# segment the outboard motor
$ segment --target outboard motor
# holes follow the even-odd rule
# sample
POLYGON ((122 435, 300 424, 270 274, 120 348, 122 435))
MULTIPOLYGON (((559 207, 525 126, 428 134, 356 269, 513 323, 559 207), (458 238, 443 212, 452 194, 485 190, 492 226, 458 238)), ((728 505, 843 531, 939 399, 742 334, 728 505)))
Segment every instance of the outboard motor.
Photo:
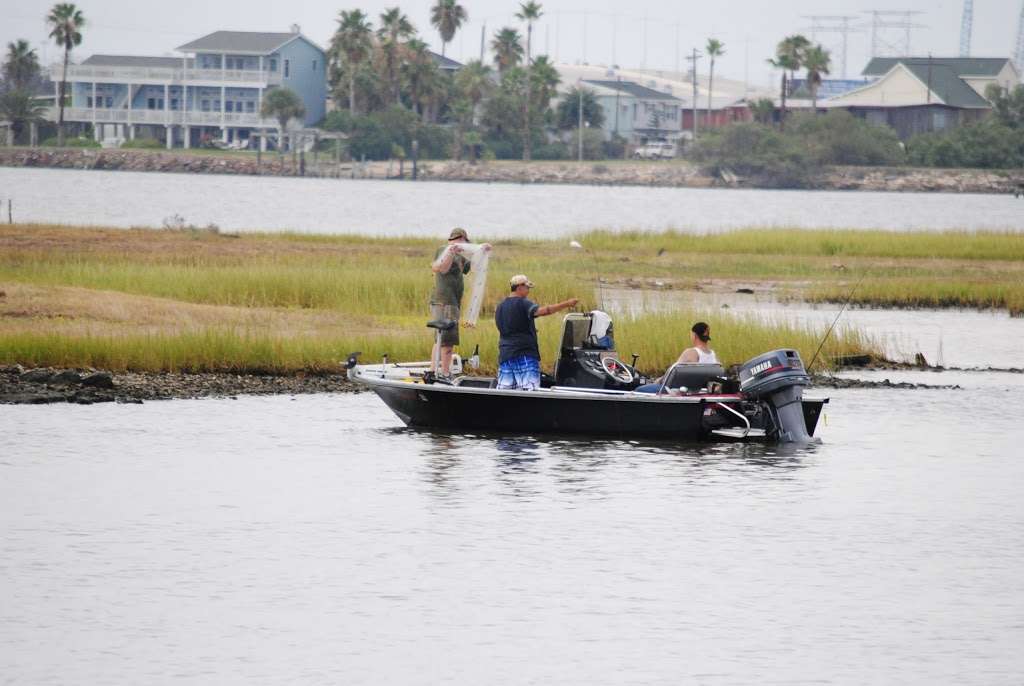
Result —
POLYGON ((809 442, 811 438, 807 431, 803 408, 803 388, 811 382, 798 353, 791 349, 780 349, 757 356, 741 366, 739 371, 740 391, 751 398, 763 401, 768 407, 776 426, 778 440, 782 442, 809 442))

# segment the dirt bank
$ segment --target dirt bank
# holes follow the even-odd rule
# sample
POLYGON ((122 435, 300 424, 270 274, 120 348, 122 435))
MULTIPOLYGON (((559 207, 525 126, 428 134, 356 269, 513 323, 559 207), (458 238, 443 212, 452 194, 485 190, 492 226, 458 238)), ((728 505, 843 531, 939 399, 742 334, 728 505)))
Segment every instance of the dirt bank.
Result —
MULTIPOLYGON (((384 179, 410 178, 412 165, 407 162, 401 170, 397 162, 334 163, 324 157, 305 156, 304 167, 296 158, 265 154, 259 161, 254 153, 183 152, 179 151, 29 148, 0 148, 0 166, 189 173, 296 176, 384 179)), ((738 179, 731 185, 707 175, 695 166, 683 161, 672 161, 538 162, 501 161, 475 164, 458 161, 424 161, 419 166, 419 179, 458 182, 575 184, 700 188, 721 186, 762 187, 755 179, 738 179)), ((813 185, 819 190, 844 190, 975 193, 1012 193, 1024 191, 1024 170, 995 171, 987 170, 860 167, 839 167, 828 170, 813 185)))

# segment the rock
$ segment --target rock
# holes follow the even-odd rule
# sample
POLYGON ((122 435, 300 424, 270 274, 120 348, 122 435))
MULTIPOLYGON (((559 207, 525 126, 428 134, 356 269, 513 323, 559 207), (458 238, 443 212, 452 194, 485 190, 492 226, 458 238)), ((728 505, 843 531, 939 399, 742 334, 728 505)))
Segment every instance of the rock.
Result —
POLYGON ((64 370, 51 377, 48 383, 56 385, 78 385, 82 383, 82 377, 76 372, 69 370, 64 370))
POLYGON ((42 390, 44 391, 30 392, 0 394, 0 404, 47 404, 66 401, 64 394, 54 391, 42 390))
POLYGON ((15 364, 0 368, 0 373, 3 373, 11 375, 20 376, 25 372, 24 368, 19 364, 15 364))
POLYGON ((97 372, 88 375, 81 379, 81 385, 88 387, 107 389, 113 389, 115 386, 112 375, 106 372, 97 372))
POLYGON ((754 294, 754 290, 750 288, 739 288, 734 292, 738 293, 745 294, 754 294))
POLYGON ((25 372, 19 376, 19 380, 23 382, 32 383, 48 383, 53 376, 52 372, 46 369, 40 368, 36 368, 25 372))

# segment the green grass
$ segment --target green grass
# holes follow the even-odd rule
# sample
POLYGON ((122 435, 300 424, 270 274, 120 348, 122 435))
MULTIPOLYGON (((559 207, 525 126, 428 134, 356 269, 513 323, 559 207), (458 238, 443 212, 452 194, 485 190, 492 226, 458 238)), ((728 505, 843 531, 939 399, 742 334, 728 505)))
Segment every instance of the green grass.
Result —
MULTIPOLYGON (((83 293, 54 295, 46 312, 24 315, 25 308, 8 300, 9 317, 0 316, 0 361, 33 365, 86 366, 111 369, 281 372, 333 370, 351 350, 362 350, 371 361, 387 353, 400 360, 427 359, 432 338, 423 325, 432 281, 428 265, 440 240, 270 233, 235 236, 201 231, 116 230, 17 225, 0 228, 0 283, 59 290, 63 288, 161 298, 174 306, 160 320, 145 325, 118 318, 116 335, 101 314, 81 313, 83 293), (266 328, 251 331, 235 311, 232 323, 206 319, 199 326, 183 308, 185 303, 240 308, 244 312, 260 312, 266 328), (277 315, 297 312, 322 313, 324 322, 277 315)), ((505 277, 526 272, 538 285, 533 297, 544 304, 579 296, 583 310, 596 307, 595 274, 620 285, 664 280, 672 289, 687 289, 711 279, 768 283, 782 293, 817 301, 845 301, 853 284, 866 274, 852 301, 902 307, 927 306, 1000 307, 1024 313, 1024 235, 1007 233, 820 231, 751 229, 711 235, 591 232, 577 237, 586 250, 570 249, 567 240, 496 240, 485 309, 478 329, 463 331, 463 353, 477 345, 492 362, 498 339, 490 318, 494 307, 506 294, 505 277)), ((683 311, 616 318, 618 348, 623 357, 639 353, 641 369, 651 373, 664 370, 687 344, 687 330, 695 319, 711 321, 715 347, 725 363, 737 363, 773 347, 797 347, 809 362, 825 327, 805 328, 786 322, 738 318, 723 312, 683 311)), ((825 354, 877 353, 881 346, 856 331, 845 329, 833 334, 825 354)), ((557 346, 561 316, 540 321, 541 348, 548 365, 557 346)), ((147 307, 136 299, 123 307, 147 307)))

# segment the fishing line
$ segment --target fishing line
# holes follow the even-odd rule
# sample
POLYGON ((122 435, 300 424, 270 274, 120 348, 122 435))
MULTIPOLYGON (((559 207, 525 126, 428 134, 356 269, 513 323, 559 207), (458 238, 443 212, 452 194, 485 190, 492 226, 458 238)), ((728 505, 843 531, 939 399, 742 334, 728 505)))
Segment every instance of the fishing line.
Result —
POLYGON ((853 287, 848 295, 839 312, 826 332, 821 341, 810 363, 806 368, 809 373, 820 352, 835 326, 848 305, 857 289, 866 277, 867 273, 865 272, 853 287))

